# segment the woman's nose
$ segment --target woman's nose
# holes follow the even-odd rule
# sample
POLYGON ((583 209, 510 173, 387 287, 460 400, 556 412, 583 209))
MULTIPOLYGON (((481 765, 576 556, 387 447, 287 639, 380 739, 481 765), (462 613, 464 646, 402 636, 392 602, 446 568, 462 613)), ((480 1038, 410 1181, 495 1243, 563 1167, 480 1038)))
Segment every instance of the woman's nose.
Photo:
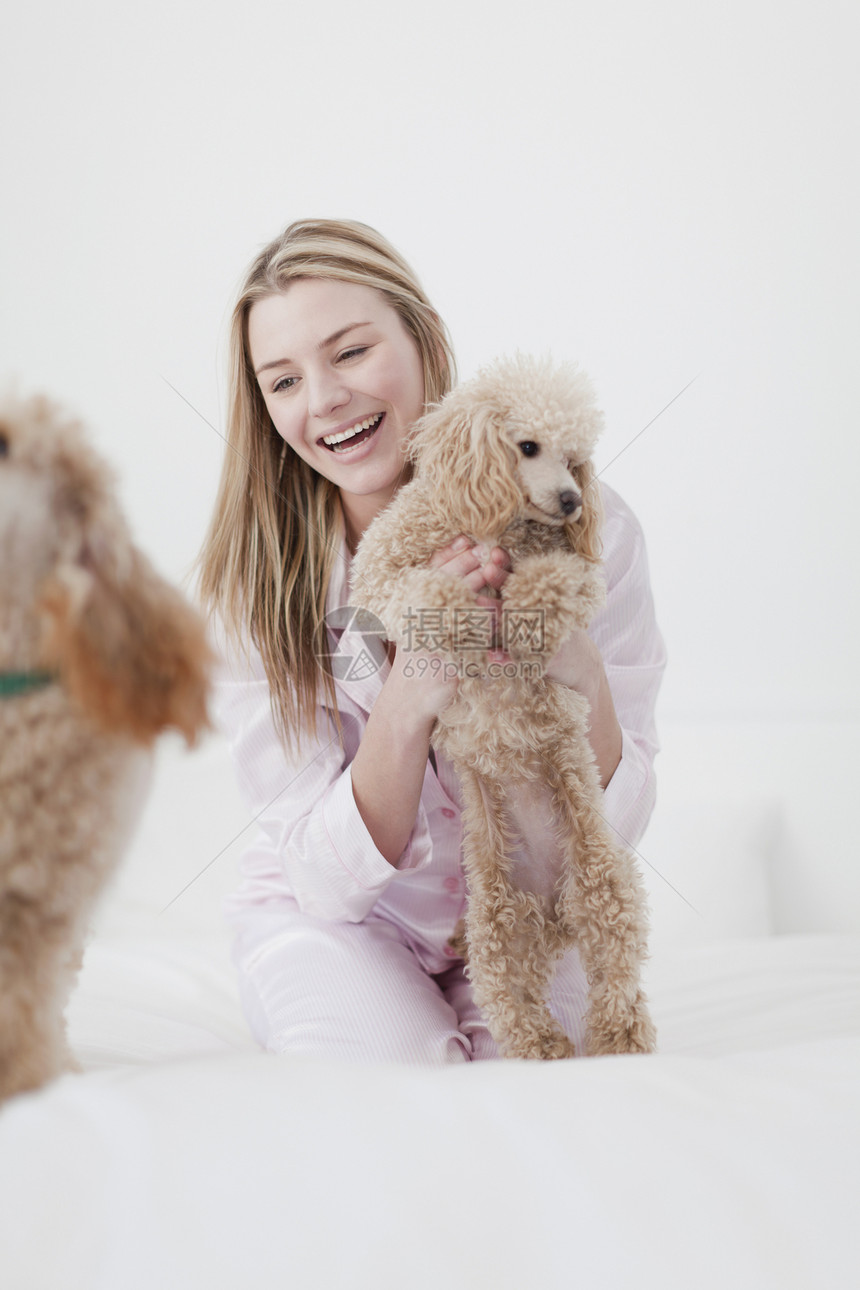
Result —
POLYGON ((311 415, 321 418, 330 416, 333 411, 344 406, 349 400, 351 393, 335 371, 324 371, 306 378, 308 387, 308 409, 311 415))

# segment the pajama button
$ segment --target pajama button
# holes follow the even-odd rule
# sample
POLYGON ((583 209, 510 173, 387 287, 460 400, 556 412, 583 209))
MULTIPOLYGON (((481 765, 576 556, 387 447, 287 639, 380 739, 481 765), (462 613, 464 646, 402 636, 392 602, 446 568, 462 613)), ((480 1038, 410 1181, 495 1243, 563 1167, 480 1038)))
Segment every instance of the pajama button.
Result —
POLYGON ((442 814, 445 818, 450 819, 454 818, 456 813, 453 809, 449 808, 442 808, 442 814))
POLYGON ((446 944, 443 948, 444 955, 451 958, 455 958, 459 957, 456 950, 450 945, 446 944))
POLYGON ((460 889, 460 880, 453 876, 445 879, 444 881, 444 885, 447 891, 452 892, 458 892, 460 889))

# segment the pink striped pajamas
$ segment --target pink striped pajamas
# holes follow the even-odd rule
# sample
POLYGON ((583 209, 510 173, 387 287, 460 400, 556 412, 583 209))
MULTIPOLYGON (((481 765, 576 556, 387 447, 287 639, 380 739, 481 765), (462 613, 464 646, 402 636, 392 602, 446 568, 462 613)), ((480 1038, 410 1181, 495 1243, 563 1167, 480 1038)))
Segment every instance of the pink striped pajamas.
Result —
MULTIPOLYGON (((224 909, 236 933, 234 952, 243 1004, 255 1037, 268 1050, 362 1061, 387 1060, 434 1064, 499 1056, 473 1001, 462 963, 446 945, 466 902, 460 848, 460 801, 453 769, 442 756, 427 766, 417 819, 408 845, 395 869, 377 851, 352 798, 350 767, 387 670, 336 683, 344 746, 340 744, 332 716, 320 706, 315 736, 304 740, 300 750, 286 750, 275 732, 267 682, 259 655, 251 646, 249 660, 225 655, 216 690, 216 715, 229 740, 241 792, 258 826, 258 835, 241 859, 243 882, 224 909)), ((604 794, 605 818, 630 845, 638 843, 654 803, 655 702, 666 659, 656 624, 640 525, 619 496, 605 486, 604 568, 608 600, 588 630, 601 652, 622 731, 622 759, 604 794)), ((582 1041, 587 985, 576 953, 562 960, 553 985, 552 1008, 574 1040, 582 1041)), ((327 611, 348 604, 348 556, 344 545, 329 587, 327 611)), ((362 638, 347 627, 336 646, 340 655, 359 655, 362 638)))

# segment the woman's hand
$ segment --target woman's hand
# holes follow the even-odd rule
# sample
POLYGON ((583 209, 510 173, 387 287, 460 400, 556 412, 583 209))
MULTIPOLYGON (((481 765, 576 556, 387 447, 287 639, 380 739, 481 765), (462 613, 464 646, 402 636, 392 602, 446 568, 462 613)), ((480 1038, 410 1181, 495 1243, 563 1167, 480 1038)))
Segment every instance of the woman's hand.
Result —
MULTIPOLYGON (((404 715, 408 721, 422 724, 428 720, 432 722, 455 696, 460 673, 452 661, 430 651, 397 649, 392 656, 392 670, 386 682, 391 691, 404 705, 404 715)), ((436 552, 429 561, 430 567, 461 580, 475 597, 476 605, 497 614, 500 606, 497 595, 510 571, 511 563, 508 554, 500 547, 488 549, 461 535, 436 552)))
POLYGON ((562 643, 559 649, 546 668, 546 676, 584 694, 587 698, 593 691, 595 676, 598 669, 602 669, 602 662, 599 652, 584 628, 575 628, 562 643))
POLYGON ((406 650, 397 648, 391 657, 392 666, 383 688, 386 702, 391 702, 401 714, 401 722, 425 731, 428 740, 437 717, 453 699, 457 691, 458 676, 456 666, 441 656, 425 650, 406 650))
MULTIPOLYGON (((499 616, 503 605, 498 596, 511 570, 511 560, 507 551, 497 546, 490 548, 474 542, 464 535, 460 535, 433 555, 430 566, 460 578, 474 594, 477 607, 490 611, 494 619, 492 636, 495 640, 499 634, 499 616)), ((504 657, 499 650, 491 651, 491 657, 504 657)))
POLYGON ((477 595, 489 589, 499 593, 511 569, 511 562, 508 553, 501 547, 488 548, 481 544, 474 543, 464 535, 460 535, 434 554, 430 561, 430 567, 441 570, 461 579, 477 595))

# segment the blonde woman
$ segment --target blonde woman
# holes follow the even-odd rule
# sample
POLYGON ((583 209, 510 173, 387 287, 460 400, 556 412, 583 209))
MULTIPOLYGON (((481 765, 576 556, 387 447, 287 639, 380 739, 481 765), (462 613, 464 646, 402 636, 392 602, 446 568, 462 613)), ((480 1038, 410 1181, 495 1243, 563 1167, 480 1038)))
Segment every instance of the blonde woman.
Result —
MULTIPOLYGON (((499 1056, 472 996, 463 963, 447 945, 466 901, 460 855, 460 801, 451 767, 430 749, 433 724, 458 684, 443 668, 424 667, 358 629, 348 609, 348 566, 363 532, 407 477, 402 445, 413 422, 453 383, 454 363, 446 330, 407 263, 383 237, 361 223, 321 220, 296 222, 256 256, 232 314, 228 447, 214 517, 200 558, 201 594, 211 610, 224 660, 216 701, 242 791, 259 832, 242 859, 243 884, 228 904, 241 996, 254 1035, 267 1050, 361 1061, 391 1060, 433 1065, 499 1056)), ((654 705, 665 662, 655 620, 639 523, 617 495, 603 487, 606 605, 588 631, 571 635, 553 661, 549 676, 586 694, 592 711, 590 737, 603 784, 606 820, 632 845, 640 838, 654 804, 654 705)), ((466 536, 454 534, 432 562, 467 584, 479 604, 490 605, 485 592, 502 587, 511 566, 499 547, 484 561, 466 536)), ((581 1045, 588 986, 575 952, 560 963, 551 1003, 566 1031, 581 1045)))

